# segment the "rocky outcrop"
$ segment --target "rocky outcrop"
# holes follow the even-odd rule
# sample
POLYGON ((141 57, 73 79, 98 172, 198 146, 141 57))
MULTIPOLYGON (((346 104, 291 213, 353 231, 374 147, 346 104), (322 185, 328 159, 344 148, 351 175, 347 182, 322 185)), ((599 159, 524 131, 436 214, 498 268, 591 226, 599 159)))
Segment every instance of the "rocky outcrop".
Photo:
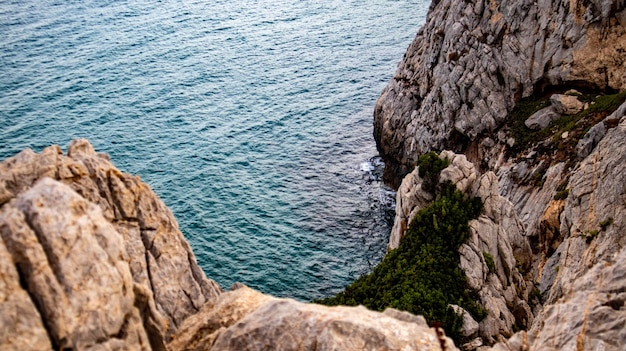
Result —
POLYGON ((189 318, 181 327, 181 331, 169 346, 173 350, 370 350, 442 350, 442 344, 446 350, 457 350, 449 338, 440 337, 435 329, 429 328, 423 318, 395 310, 388 310, 383 313, 370 311, 362 307, 329 307, 313 304, 302 303, 291 299, 280 299, 265 295, 243 286, 223 294, 209 303, 197 314, 189 318))
MULTIPOLYGON (((467 277, 468 286, 477 292, 488 315, 479 325, 477 333, 464 335, 473 340, 463 348, 473 349, 499 342, 492 350, 568 350, 591 349, 620 350, 626 342, 624 327, 626 323, 626 250, 624 214, 626 213, 624 167, 626 163, 626 103, 621 108, 598 124, 607 129, 593 150, 571 173, 567 183, 563 183, 563 163, 556 164, 545 171, 543 188, 526 186, 529 190, 516 206, 501 195, 501 191, 521 194, 519 183, 514 190, 501 185, 493 171, 482 174, 464 156, 445 151, 440 156, 451 160, 450 165, 441 172, 440 181, 450 180, 469 196, 480 196, 484 203, 483 212, 479 218, 470 222, 471 234, 467 244, 460 248, 461 266, 467 277), (517 329, 528 330, 511 336, 517 329), (525 220, 518 219, 518 213, 523 213, 525 220), (530 242, 535 246, 536 252, 531 252, 530 242), (536 304, 533 312, 528 302, 536 304)), ((411 214, 402 226, 393 228, 399 239, 415 213, 428 204, 429 198, 421 188, 422 181, 416 170, 405 177, 398 193, 396 224, 411 214)), ((463 332, 474 330, 472 320, 468 319, 463 332)))
POLYGON ((411 171, 419 155, 431 150, 444 150, 466 151, 472 142, 481 148, 490 148, 496 131, 504 123, 518 99, 553 90, 568 90, 571 86, 586 89, 626 89, 625 67, 626 57, 626 14, 623 1, 612 0, 576 1, 513 1, 479 0, 470 2, 443 0, 432 3, 426 21, 407 51, 394 76, 382 93, 376 105, 374 116, 374 133, 378 148, 386 163, 385 179, 397 186, 402 178, 411 171), (483 145, 483 137, 488 137, 492 140, 483 145))
POLYGON ((557 300, 545 307, 537 317, 536 321, 530 331, 518 333, 510 339, 494 346, 493 351, 559 350, 594 350, 621 351, 626 343, 626 307, 626 290, 624 282, 626 278, 626 248, 622 248, 619 252, 609 256, 595 264, 591 269, 571 282, 570 289, 557 300))
MULTIPOLYGON (((486 344, 491 344, 512 335, 515 329, 529 327, 533 320, 533 314, 527 302, 529 293, 532 289, 532 283, 525 280, 519 270, 527 270, 531 266, 532 256, 530 245, 524 235, 524 228, 517 216, 513 204, 499 195, 498 179, 492 171, 481 175, 473 164, 464 156, 445 151, 439 157, 449 159, 450 165, 440 172, 440 182, 451 181, 462 192, 470 196, 479 196, 483 202, 483 210, 478 219, 470 221, 470 238, 459 250, 461 266, 467 277, 468 287, 477 292, 481 303, 487 311, 487 316, 476 329, 470 326, 471 320, 466 321, 465 331, 474 330, 465 337, 474 339, 471 349, 486 344)), ((422 180, 415 170, 403 179, 397 196, 396 219, 392 233, 389 248, 396 248, 395 243, 399 242, 411 220, 419 210, 427 205, 432 196, 421 187, 422 180)))
MULTIPOLYGON (((49 178, 43 178, 30 189, 2 207, 0 214, 0 233, 7 250, 1 258, 4 266, 13 261, 19 277, 13 276, 18 294, 26 294, 30 297, 29 318, 42 324, 35 335, 49 336, 53 349, 115 350, 123 347, 141 350, 149 350, 149 341, 138 309, 135 305, 134 285, 122 239, 111 224, 105 220, 99 207, 87 201, 64 185, 49 178)), ((12 325, 6 318, 12 316, 2 313, 3 326, 12 325)), ((11 340, 0 340, 0 343, 12 343, 11 340)), ((17 348, 23 345, 13 344, 17 348)))
POLYGON ((583 276, 589 269, 612 257, 622 248, 626 247, 626 219, 624 215, 626 211, 626 175, 623 168, 626 163, 626 117, 622 116, 621 122, 617 127, 610 129, 591 154, 586 157, 572 174, 567 185, 568 193, 560 219, 560 232, 563 242, 549 259, 542 276, 542 288, 547 294, 547 302, 554 302, 567 293, 571 292, 579 277, 583 276))
POLYGON ((0 326, 0 349, 5 350, 191 350, 396 350, 458 350, 441 329, 429 328, 423 318, 391 309, 383 313, 370 311, 362 307, 328 307, 272 297, 237 284, 227 293, 202 273, 172 214, 151 190, 136 177, 121 172, 113 166, 106 155, 97 154, 85 139, 71 142, 66 156, 54 145, 37 154, 28 149, 0 164, 0 326))
POLYGON ((106 155, 97 154, 86 140, 75 140, 69 145, 67 157, 58 146, 48 147, 39 154, 26 150, 0 164, 0 225, 3 240, 11 255, 8 259, 14 262, 25 290, 32 298, 55 348, 76 347, 85 348, 89 345, 104 344, 120 335, 135 335, 143 347, 149 342, 151 349, 161 349, 183 320, 200 309, 209 299, 220 294, 221 290, 217 284, 205 277, 170 211, 148 186, 135 177, 121 172, 112 165, 106 155), (138 324, 129 329, 132 323, 138 324))
MULTIPOLYGON (((413 215, 430 200, 419 188, 420 180, 413 168, 418 157, 429 150, 453 150, 474 163, 473 167, 450 166, 447 172, 456 173, 456 179, 467 179, 467 173, 476 173, 469 195, 480 195, 485 202, 485 213, 472 224, 472 235, 467 245, 461 248, 462 267, 468 278, 468 284, 478 291, 490 315, 480 324, 479 333, 484 345, 500 341, 497 350, 574 349, 620 349, 624 343, 623 272, 624 225, 624 128, 625 103, 606 118, 624 98, 622 93, 612 102, 599 99, 598 93, 626 90, 626 14, 624 2, 611 0, 578 1, 485 1, 459 2, 444 0, 432 3, 426 22, 407 51, 394 76, 378 100, 374 115, 374 133, 379 151, 386 162, 385 179, 400 188, 397 195, 397 216, 390 242, 391 247, 398 244, 413 215), (593 279, 608 277, 610 288, 601 287, 593 279), (506 340, 517 328, 529 330, 506 340)), ((481 344, 474 339, 466 348, 474 350, 481 344)))

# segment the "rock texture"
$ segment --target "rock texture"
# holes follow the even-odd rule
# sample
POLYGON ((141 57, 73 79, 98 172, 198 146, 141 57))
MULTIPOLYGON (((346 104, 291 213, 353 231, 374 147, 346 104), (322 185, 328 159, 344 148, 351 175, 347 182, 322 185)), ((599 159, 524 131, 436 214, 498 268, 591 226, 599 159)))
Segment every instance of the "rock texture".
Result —
POLYGON ((544 279, 544 288, 551 287, 546 297, 548 302, 553 302, 572 290, 578 278, 582 276, 592 267, 610 258, 626 245, 626 217, 626 173, 624 167, 626 163, 626 117, 622 116, 620 124, 614 128, 610 129, 591 154, 586 157, 572 174, 567 185, 569 191, 560 220, 560 232, 563 242, 549 259, 548 266, 554 271, 549 275, 554 279, 544 279))
POLYGON ((265 295, 245 287, 241 287, 235 290, 225 293, 205 306, 199 313, 189 318, 181 327, 181 331, 169 346, 174 350, 312 350, 441 350, 443 342, 446 350, 457 350, 450 339, 439 336, 436 330, 428 327, 424 319, 405 312, 390 309, 382 313, 370 311, 362 307, 329 307, 298 302, 290 299, 280 299, 265 295))
POLYGON ((52 347, 42 320, 41 316, 26 290, 21 286, 19 274, 3 241, 0 240, 0 323, 3 327, 0 330, 0 349, 13 351, 32 350, 50 350, 52 347))
POLYGON ((97 154, 86 140, 75 140, 69 145, 67 157, 58 146, 48 147, 39 154, 26 150, 0 164, 0 225, 3 241, 12 256, 4 258, 4 265, 14 261, 21 280, 27 285, 22 287, 32 298, 54 347, 87 348, 91 343, 116 350, 119 339, 125 345, 132 345, 125 338, 134 335, 141 347, 161 350, 182 321, 197 311, 211 298, 220 294, 221 289, 201 271, 171 212, 146 184, 137 177, 122 173, 111 164, 106 155, 97 154))
POLYGON ((124 250, 122 238, 103 216, 100 208, 88 202, 66 186, 49 178, 44 178, 31 188, 3 207, 0 213, 0 233, 8 251, 2 257, 3 265, 15 261, 20 280, 37 308, 36 316, 30 316, 34 321, 43 322, 54 349, 112 350, 121 348, 143 350, 149 349, 149 344, 139 311, 134 305, 133 280, 124 250))
POLYGON ((526 127, 533 130, 538 130, 546 128, 551 122, 557 119, 562 116, 552 107, 554 106, 549 106, 538 111, 529 117, 525 122, 526 127))
MULTIPOLYGON (((440 181, 450 180, 469 196, 480 196, 484 203, 483 212, 479 218, 470 222, 471 234, 467 244, 460 248, 461 266, 467 277, 469 287, 478 292, 480 299, 488 314, 475 330, 471 320, 465 321, 464 333, 473 341, 463 346, 469 350, 500 342, 493 350, 577 350, 586 349, 621 350, 626 343, 626 221, 626 182, 624 178, 626 161, 626 104, 598 125, 610 126, 592 151, 572 172, 567 183, 562 183, 563 163, 556 164, 547 170, 542 188, 526 186, 529 191, 524 198, 516 198, 519 207, 500 195, 503 189, 493 171, 482 174, 464 156, 445 151, 439 155, 452 161, 441 173, 440 181), (564 198, 554 198, 559 184, 566 184, 564 198), (488 267, 487 254, 493 259, 493 267, 488 267), (516 329, 529 330, 512 336, 516 329), (518 219, 518 213, 523 213, 525 220, 518 219), (529 302, 537 305, 532 311, 529 302), (535 253, 531 249, 531 243, 535 245, 535 253), (542 295, 542 301, 533 295, 542 295)), ((416 212, 428 204, 429 196, 424 195, 418 173, 414 171, 405 177, 398 193, 396 222, 402 225, 393 229, 399 240, 416 212)), ((511 193, 518 195, 522 186, 517 186, 511 193)))
POLYGON ((427 327, 424 318, 395 310, 374 312, 361 307, 329 307, 270 297, 238 284, 229 292, 223 292, 216 283, 206 278, 198 266, 171 213, 152 191, 136 177, 122 173, 111 164, 106 155, 97 154, 86 140, 75 140, 70 145, 66 157, 57 146, 48 147, 40 154, 27 150, 0 163, 0 326, 0 349, 5 350, 247 350, 442 350, 458 350, 441 330, 427 327))
POLYGON ((623 350, 626 343, 626 291, 624 281, 626 277, 626 249, 622 248, 619 252, 602 260, 586 273, 572 281, 571 288, 557 300, 543 309, 530 331, 518 333, 510 339, 494 346, 491 350, 498 351, 554 350, 595 350, 618 351, 623 350))
POLYGON ((442 0, 432 3, 424 26, 420 29, 399 65, 394 77, 383 91, 376 105, 374 116, 374 133, 378 148, 386 163, 385 178, 397 187, 402 177, 411 171, 419 155, 428 151, 446 149, 464 152, 471 142, 478 142, 485 136, 490 137, 505 121, 518 99, 551 90, 566 90, 571 87, 605 89, 626 89, 626 23, 625 2, 616 0, 568 1, 506 1, 488 0, 464 1, 442 0))
MULTIPOLYGON (((473 164, 469 162, 465 156, 445 151, 439 157, 450 159, 450 165, 440 172, 440 182, 451 181, 462 192, 470 196, 479 196, 483 201, 483 210, 479 218, 470 222, 470 237, 467 243, 460 247, 461 266, 467 277, 469 287, 477 292, 488 315, 480 324, 480 328, 473 328, 471 321, 466 321, 465 332, 470 331, 466 337, 480 337, 474 341, 474 347, 489 344, 512 335, 515 328, 529 327, 533 319, 532 312, 527 302, 532 285, 523 278, 519 270, 531 267, 532 253, 521 222, 517 217, 513 204, 499 195, 498 180, 493 171, 481 175, 473 164), (489 267, 486 255, 493 259, 494 267, 489 267)), ((389 247, 392 249, 396 247, 415 214, 432 200, 432 196, 421 188, 422 181, 416 169, 404 178, 397 196, 396 218, 389 247)))
POLYGON ((473 350, 500 341, 495 350, 542 350, 623 349, 624 341, 624 264, 625 230, 625 126, 626 102, 609 116, 591 111, 573 126, 576 120, 563 117, 563 123, 574 121, 569 125, 542 131, 554 133, 544 140, 529 139, 518 145, 513 135, 520 132, 511 112, 523 98, 550 98, 551 106, 525 117, 525 127, 538 131, 547 128, 554 119, 576 114, 593 106, 594 102, 583 103, 578 92, 621 91, 626 90, 626 2, 613 0, 571 1, 478 1, 463 2, 444 0, 432 3, 425 25, 418 33, 378 101, 374 114, 374 133, 379 151, 386 162, 385 179, 400 188, 397 195, 397 215, 389 246, 396 247, 413 215, 430 201, 418 187, 421 181, 412 170, 418 157, 429 150, 453 150, 460 161, 442 172, 442 179, 451 179, 469 195, 479 195, 485 202, 484 214, 472 223, 472 234, 468 244, 461 248, 462 267, 471 286, 478 291, 490 315, 480 324, 478 336, 464 347, 473 350), (506 340, 517 328, 527 330, 506 340), (494 265, 489 269, 487 257, 493 258, 494 265))

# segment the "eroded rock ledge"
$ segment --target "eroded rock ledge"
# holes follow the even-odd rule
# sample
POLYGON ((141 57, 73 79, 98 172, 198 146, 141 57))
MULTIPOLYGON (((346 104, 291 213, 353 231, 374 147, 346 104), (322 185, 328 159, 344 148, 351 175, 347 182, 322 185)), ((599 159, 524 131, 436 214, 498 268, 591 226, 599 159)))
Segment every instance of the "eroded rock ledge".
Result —
POLYGON ((383 313, 373 312, 361 307, 328 307, 272 297, 238 285, 226 293, 213 281, 205 277, 170 211, 148 186, 135 177, 118 171, 105 155, 96 153, 87 140, 74 140, 65 156, 57 145, 48 147, 39 154, 26 150, 0 163, 0 326, 0 349, 7 350, 364 350, 457 350, 450 340, 427 326, 423 318, 391 309, 383 313))

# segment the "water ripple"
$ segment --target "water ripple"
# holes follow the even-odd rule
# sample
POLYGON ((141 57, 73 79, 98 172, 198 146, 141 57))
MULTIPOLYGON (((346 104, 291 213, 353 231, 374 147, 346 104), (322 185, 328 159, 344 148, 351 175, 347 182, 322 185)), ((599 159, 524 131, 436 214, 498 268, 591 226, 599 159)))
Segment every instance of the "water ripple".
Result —
POLYGON ((394 196, 376 180, 381 168, 371 135, 371 115, 374 102, 425 16, 429 1, 244 1, 95 1, 69 2, 45 0, 0 1, 0 157, 5 158, 28 146, 37 151, 50 144, 67 145, 72 138, 89 137, 97 150, 109 153, 120 169, 143 177, 172 209, 207 275, 226 287, 238 280, 268 293, 306 300, 331 294, 371 268, 382 257, 389 228, 389 210, 394 196))

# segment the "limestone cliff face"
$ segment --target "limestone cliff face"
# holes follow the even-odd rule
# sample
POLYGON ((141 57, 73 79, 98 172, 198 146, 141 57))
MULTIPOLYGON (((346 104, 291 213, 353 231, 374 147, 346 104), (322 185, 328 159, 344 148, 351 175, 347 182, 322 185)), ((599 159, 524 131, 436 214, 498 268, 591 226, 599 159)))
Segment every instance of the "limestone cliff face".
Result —
POLYGON ((517 101, 521 98, 565 87, 626 90, 626 20, 625 3, 620 0, 568 1, 563 0, 523 1, 491 0, 461 1, 442 0, 432 2, 426 21, 407 51, 394 76, 382 93, 376 105, 374 116, 374 133, 378 148, 386 163, 386 179, 397 186, 404 175, 411 171, 419 155, 430 150, 466 151, 468 147, 491 148, 498 139, 494 134, 502 125, 517 101))
POLYGON ((475 184, 484 182, 480 196, 495 202, 485 201, 485 214, 472 224, 472 238, 460 251, 462 266, 470 286, 479 291, 489 314, 478 330, 480 339, 464 346, 473 349, 499 341, 494 350, 571 350, 594 349, 619 350, 626 344, 623 272, 626 268, 622 258, 625 244, 624 173, 626 102, 611 114, 590 110, 573 88, 594 94, 626 90, 626 4, 622 1, 460 1, 441 0, 432 3, 425 25, 418 33, 377 103, 374 115, 374 133, 378 148, 386 162, 385 179, 398 187, 396 217, 390 240, 390 247, 397 245, 413 215, 432 200, 420 188, 421 180, 413 169, 418 156, 430 150, 453 150, 441 154, 455 160, 442 175, 442 179, 462 180, 456 184, 469 195, 477 195, 475 184), (521 119, 521 130, 515 112, 529 100, 546 99, 548 104, 521 119), (491 270, 481 253, 489 253, 495 261, 491 270), (579 116, 565 128, 555 122, 565 121, 573 115, 579 116), (529 330, 511 336, 518 329, 529 330))
POLYGON ((49 147, 39 154, 26 150, 0 163, 0 327, 0 349, 21 351, 36 350, 243 350, 441 350, 458 350, 442 332, 427 326, 423 318, 399 311, 372 312, 360 307, 327 307, 271 297, 239 285, 227 293, 201 271, 171 212, 146 184, 137 177, 120 172, 105 155, 96 153, 86 140, 74 140, 65 156, 57 145, 49 147))

